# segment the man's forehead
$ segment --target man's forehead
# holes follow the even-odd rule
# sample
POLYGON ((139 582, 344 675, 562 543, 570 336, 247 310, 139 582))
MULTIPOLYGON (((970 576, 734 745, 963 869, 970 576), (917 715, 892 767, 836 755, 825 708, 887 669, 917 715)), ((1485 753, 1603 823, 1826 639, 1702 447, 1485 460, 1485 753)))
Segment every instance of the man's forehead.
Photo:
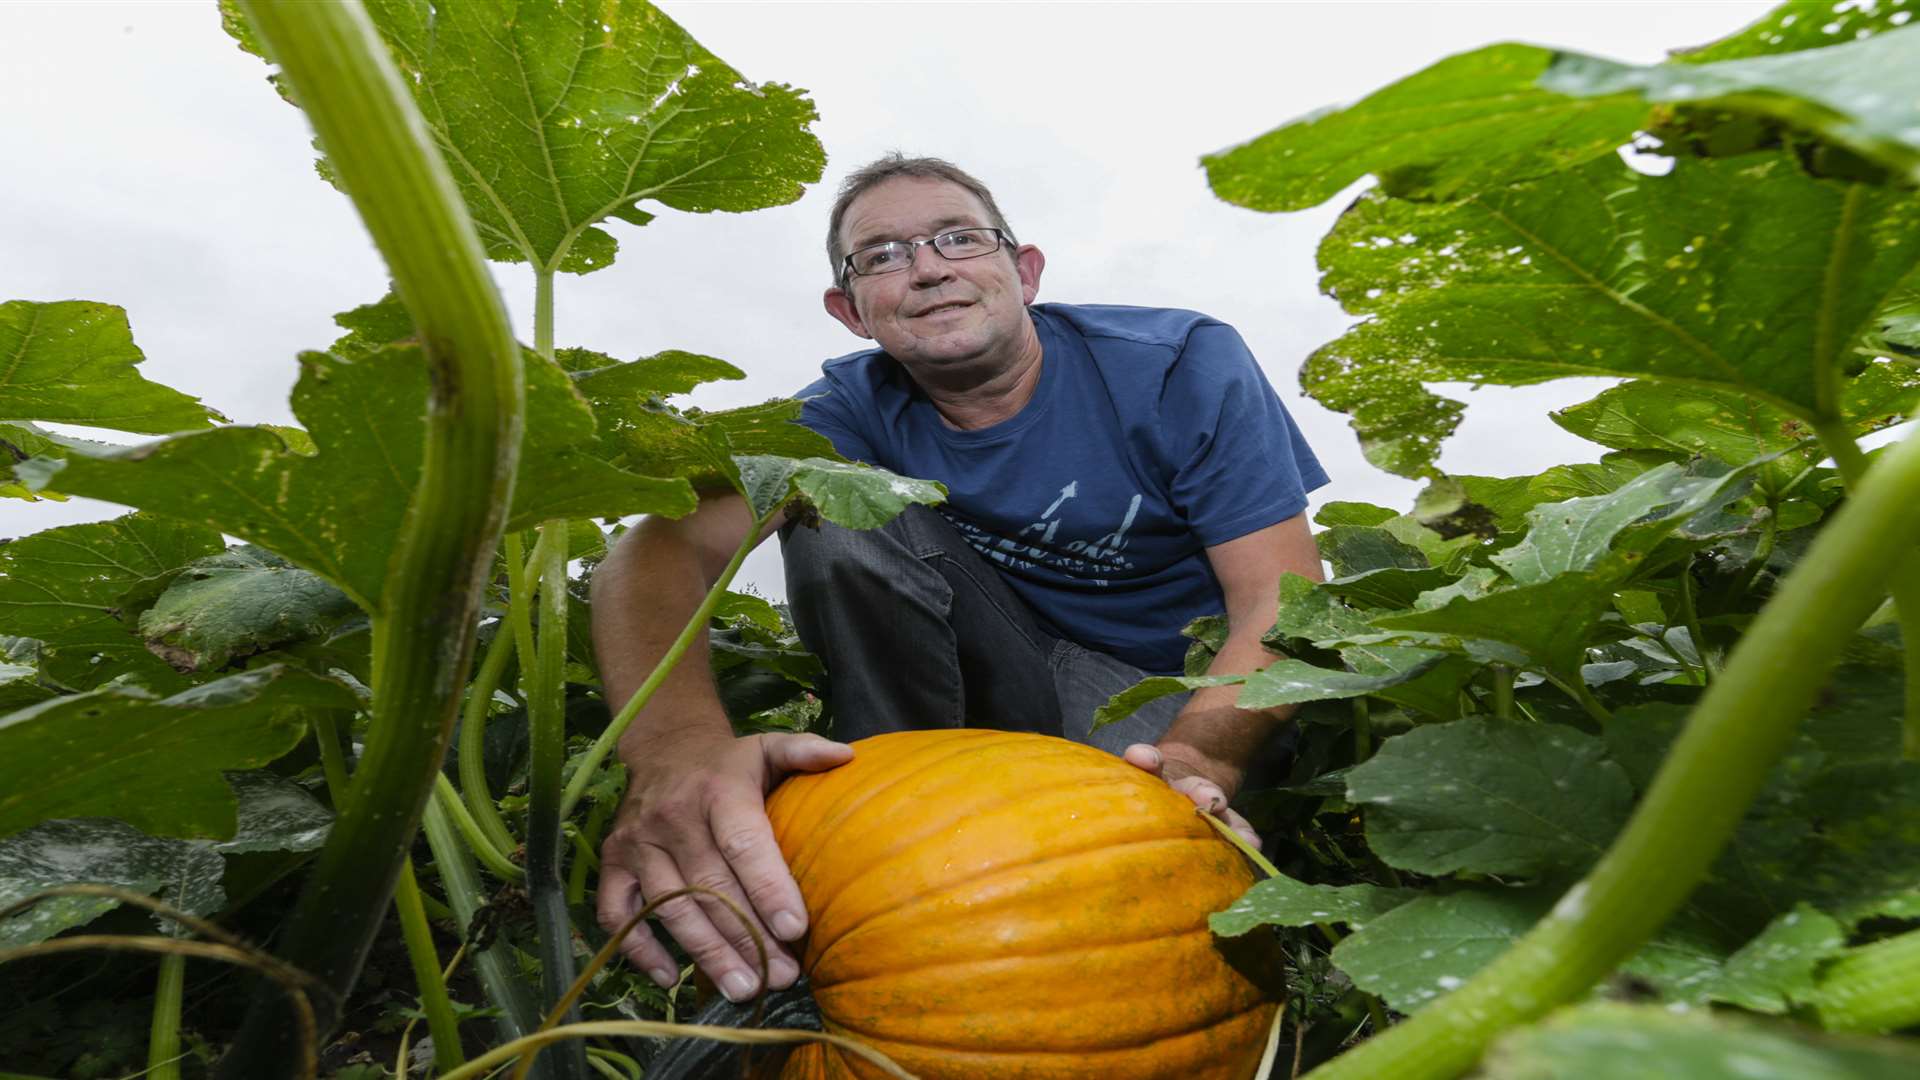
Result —
POLYGON ((858 196, 849 207, 845 225, 849 248, 905 237, 909 234, 957 226, 988 225, 992 222, 983 203, 968 190, 952 182, 935 178, 897 177, 879 184, 858 196))

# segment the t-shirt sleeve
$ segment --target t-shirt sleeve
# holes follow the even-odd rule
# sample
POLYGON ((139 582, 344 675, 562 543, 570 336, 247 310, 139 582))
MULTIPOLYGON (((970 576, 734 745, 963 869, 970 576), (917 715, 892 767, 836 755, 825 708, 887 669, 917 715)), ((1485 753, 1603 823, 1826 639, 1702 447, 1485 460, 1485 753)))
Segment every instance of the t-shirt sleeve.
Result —
POLYGON ((846 459, 877 465, 877 455, 867 439, 861 434, 845 402, 835 396, 831 382, 823 377, 793 395, 803 402, 798 422, 832 442, 837 452, 846 459))
POLYGON ((1160 426, 1172 471, 1170 498, 1204 545, 1213 546, 1291 518, 1306 509, 1307 493, 1329 482, 1326 474, 1239 334, 1224 324, 1209 322, 1194 328, 1166 380, 1161 399, 1160 426))

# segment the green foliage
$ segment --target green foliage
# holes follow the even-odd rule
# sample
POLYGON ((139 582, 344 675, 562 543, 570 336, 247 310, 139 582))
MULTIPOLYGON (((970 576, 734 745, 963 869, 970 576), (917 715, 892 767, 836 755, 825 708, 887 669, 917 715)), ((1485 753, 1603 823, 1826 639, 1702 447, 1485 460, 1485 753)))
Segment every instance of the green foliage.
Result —
POLYGON ((1754 1080, 1759 1077, 1804 1080, 1900 1080, 1920 1068, 1920 1052, 1905 1044, 1884 1040, 1844 1040, 1814 1037, 1791 1029, 1627 1005, 1597 1005, 1570 1010, 1536 1027, 1520 1030, 1495 1045, 1483 1074, 1491 1080, 1641 1080, 1652 1077, 1698 1080, 1754 1080))
POLYGON ((138 626, 150 649, 184 672, 215 670, 227 666, 233 659, 318 635, 340 619, 357 610, 343 593, 316 575, 294 567, 260 548, 243 547, 192 562, 139 618, 138 626))
MULTIPOLYGON (((208 427, 223 418, 191 396, 146 380, 134 368, 146 358, 133 342, 125 310, 110 305, 81 301, 42 303, 14 300, 0 304, 0 420, 12 425, 35 421, 54 421, 137 433, 160 434, 208 427)), ((41 440, 59 441, 48 433, 36 433, 41 440)))
MULTIPOLYGON (((433 7, 424 0, 385 0, 368 8, 450 168, 491 260, 530 263, 540 270, 587 273, 612 263, 617 241, 599 226, 608 216, 642 226, 654 216, 639 204, 650 201, 685 212, 744 211, 790 203, 822 175, 824 151, 807 127, 818 115, 803 94, 781 84, 755 84, 711 54, 651 4, 576 7, 512 0, 433 7)), ((263 52, 250 30, 226 0, 227 27, 248 51, 263 52)))

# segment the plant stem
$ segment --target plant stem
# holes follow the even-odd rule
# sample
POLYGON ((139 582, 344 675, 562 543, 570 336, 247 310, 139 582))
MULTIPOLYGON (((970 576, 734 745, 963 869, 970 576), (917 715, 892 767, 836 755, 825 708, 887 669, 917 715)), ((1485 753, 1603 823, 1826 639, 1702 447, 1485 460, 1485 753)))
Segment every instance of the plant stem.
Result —
POLYGON ((1920 1024, 1920 928, 1880 941, 1848 950, 1822 973, 1814 1002, 1823 1026, 1835 1032, 1892 1032, 1920 1024))
POLYGON ((350 776, 341 745, 338 710, 316 709, 311 712, 310 717, 329 794, 337 813, 341 807, 349 789, 350 776))
POLYGON ((1576 669, 1570 680, 1550 671, 1544 673, 1544 677, 1579 703, 1589 716, 1603 727, 1609 725, 1612 720, 1611 714, 1592 693, 1583 676, 1576 669))
POLYGON ((1311 1074, 1318 1080, 1349 1080, 1390 1076, 1400 1080, 1443 1080, 1467 1071, 1496 1034, 1582 994, 1642 944, 1684 902, 1729 839, 1777 758, 1785 749, 1855 629, 1879 603, 1889 568, 1908 551, 1920 526, 1920 438, 1909 438, 1886 454, 1787 577, 1700 701, 1629 822, 1588 876, 1569 891, 1546 918, 1464 986, 1311 1074))
MULTIPOLYGON (((526 878, 538 933, 543 1009, 558 1003, 574 980, 573 936, 562 874, 563 851, 561 803, 566 752, 564 668, 567 648, 566 558, 568 523, 562 518, 542 523, 533 561, 538 570, 538 594, 541 605, 536 652, 522 655, 522 671, 532 676, 525 680, 530 728, 529 798, 526 837, 526 878)), ((588 1071, 582 1042, 570 1040, 545 1052, 554 1063, 556 1075, 573 1080, 586 1080, 588 1071)), ((577 1009, 569 1008, 565 1022, 579 1021, 577 1009)), ((527 604, 516 594, 512 604, 523 611, 527 604)))
POLYGON ((567 895, 569 904, 583 903, 585 896, 585 882, 588 869, 598 869, 596 852, 603 835, 607 819, 616 804, 616 800, 601 800, 594 804, 579 832, 575 835, 576 847, 576 858, 570 870, 567 895))
POLYGON ((1504 664, 1493 664, 1491 668, 1493 687, 1494 711, 1496 717, 1502 721, 1512 721, 1514 717, 1514 685, 1515 673, 1511 666, 1504 664))
POLYGON ((411 861, 403 864, 394 898, 405 943, 434 1045, 435 1069, 445 1072, 458 1067, 465 1061, 456 1019, 441 972, 441 967, 411 861))
POLYGON ((456 827, 467 845, 487 869, 504 880, 512 882, 524 882, 525 874, 521 867, 512 862, 508 852, 495 847, 443 774, 436 779, 435 802, 456 827))
POLYGON ((1372 728, 1369 701, 1365 696, 1353 698, 1352 707, 1354 747, 1354 759, 1356 764, 1363 762, 1371 757, 1373 750, 1372 728))
MULTIPOLYGON (((419 480, 391 556, 375 620, 378 640, 373 715, 363 755, 306 890, 282 934, 281 954, 289 964, 313 974, 343 999, 351 991, 382 921, 445 752, 472 649, 481 594, 509 504, 525 408, 520 353, 467 211, 404 82, 360 3, 299 4, 239 0, 242 11, 313 125, 339 186, 349 194, 390 269, 395 289, 411 316, 431 371, 419 480)), ((219 1072, 230 1080, 288 1076, 297 1066, 283 1006, 263 998, 255 1003, 219 1072)), ((329 1032, 338 1020, 337 1001, 321 999, 320 1029, 329 1032)))
MULTIPOLYGON (((1701 667, 1701 685, 1709 685, 1719 674, 1714 663, 1698 617, 1693 592, 1693 580, 1691 564, 1681 567, 1680 578, 1680 599, 1683 617, 1701 667)), ((1675 654, 1675 659, 1680 661, 1683 668, 1687 666, 1672 645, 1663 639, 1662 644, 1675 654)))
POLYGON ((493 847, 502 852, 512 852, 516 843, 488 788, 485 765, 485 734, 493 696, 508 661, 514 656, 514 638, 503 623, 486 652, 474 681, 470 684, 458 739, 458 771, 460 779, 460 795, 473 821, 493 847))
MULTIPOLYGON (((1910 761, 1920 761, 1920 560, 1910 544, 1896 555, 1888 588, 1892 596, 1901 628, 1904 653, 1904 699, 1903 756, 1910 761)), ((1833 459, 1850 496, 1856 492, 1869 469, 1865 456, 1844 426, 1837 423, 1815 423, 1813 427, 1823 447, 1833 459)))
POLYGON ((151 1017, 146 1076, 151 1080, 181 1080, 180 1028, 184 990, 186 955, 168 954, 160 958, 151 1017))
POLYGON ((680 634, 646 678, 583 757, 568 781, 560 810, 561 818, 570 816, 600 765, 611 752, 633 719, 668 676, 697 636, 705 634, 713 612, 742 564, 759 539, 760 532, 777 508, 767 515, 754 521, 726 566, 680 634))
MULTIPOLYGON (((542 1019, 536 1000, 519 977, 519 968, 505 943, 497 942, 472 954, 474 968, 489 1001, 501 1010, 496 1025, 501 1041, 510 1042, 536 1030, 542 1019)), ((473 920, 485 902, 473 862, 456 837, 453 826, 437 802, 424 811, 423 829, 446 895, 463 935, 471 935, 473 920)), ((535 1075, 548 1080, 547 1071, 536 1066, 535 1075)))
POLYGON ((554 270, 542 267, 535 270, 534 348, 546 359, 554 360, 554 270))

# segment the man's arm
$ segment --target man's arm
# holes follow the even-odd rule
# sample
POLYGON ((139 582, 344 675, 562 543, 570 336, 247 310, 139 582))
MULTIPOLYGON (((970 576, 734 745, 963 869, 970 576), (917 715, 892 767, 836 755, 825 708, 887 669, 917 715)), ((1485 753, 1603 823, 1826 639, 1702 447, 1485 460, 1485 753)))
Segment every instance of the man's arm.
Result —
MULTIPOLYGON (((805 932, 806 910, 765 817, 764 795, 788 771, 828 769, 849 759, 847 747, 809 734, 735 737, 712 682, 705 635, 696 635, 680 662, 620 739, 619 755, 630 771, 627 792, 603 847, 597 905, 600 924, 613 932, 650 899, 692 884, 728 895, 749 914, 769 948, 769 982, 775 988, 793 983, 799 966, 777 943, 795 940, 805 932)), ((593 635, 609 706, 617 712, 667 652, 752 525, 752 516, 741 496, 704 498, 698 510, 684 519, 647 518, 618 542, 596 571, 592 584, 593 635)), ((682 897, 662 905, 657 912, 671 934, 728 997, 738 1001, 759 990, 755 949, 747 929, 718 902, 682 897)), ((670 954, 643 925, 630 934, 623 950, 633 963, 663 985, 673 985, 678 970, 670 954)), ((777 518, 755 542, 778 528, 777 518)))
MULTIPOLYGON (((1155 747, 1136 743, 1125 755, 1130 762, 1159 774, 1205 809, 1223 811, 1239 787, 1252 754, 1292 715, 1292 707, 1247 711, 1234 706, 1240 687, 1226 686, 1196 690, 1155 747)), ((1229 624, 1228 637, 1210 666, 1209 674, 1246 674, 1272 663, 1275 658, 1260 642, 1273 623, 1281 576, 1289 572, 1322 581, 1321 561, 1304 513, 1282 522, 1206 549, 1209 561, 1222 586, 1229 624)), ((1233 824, 1257 843, 1251 829, 1235 818, 1233 824)))

